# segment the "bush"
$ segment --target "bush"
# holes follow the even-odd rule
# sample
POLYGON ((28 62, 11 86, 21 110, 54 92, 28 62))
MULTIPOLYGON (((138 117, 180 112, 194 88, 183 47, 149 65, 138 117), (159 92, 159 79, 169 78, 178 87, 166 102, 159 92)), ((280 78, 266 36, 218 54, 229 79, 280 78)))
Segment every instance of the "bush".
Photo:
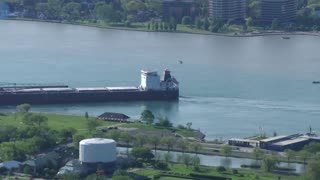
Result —
POLYGON ((186 25, 190 25, 192 20, 190 16, 184 16, 182 19, 182 24, 186 25))
POLYGON ((177 126, 178 129, 188 129, 186 127, 180 124, 180 125, 177 126))
POLYGON ((234 174, 238 174, 238 170, 236 169, 232 169, 232 173, 234 174))
POLYGON ((31 167, 29 166, 25 166, 23 169, 23 173, 27 174, 31 174, 33 171, 31 167))
POLYGON ((204 179, 219 180, 231 180, 230 178, 215 176, 206 175, 200 174, 190 173, 190 176, 195 178, 196 179, 204 179))
POLYGON ((168 169, 168 164, 164 162, 157 162, 155 166, 156 166, 157 169, 165 170, 168 169))
POLYGON ((226 168, 222 166, 218 166, 220 167, 217 167, 217 171, 221 173, 221 172, 225 172, 226 170, 226 168))

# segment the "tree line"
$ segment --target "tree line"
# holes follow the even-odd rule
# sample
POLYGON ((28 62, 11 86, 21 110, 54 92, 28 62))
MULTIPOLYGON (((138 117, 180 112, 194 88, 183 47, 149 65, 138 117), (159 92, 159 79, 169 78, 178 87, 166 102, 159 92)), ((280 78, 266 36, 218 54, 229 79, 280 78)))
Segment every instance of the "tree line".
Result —
POLYGON ((48 118, 42 114, 30 112, 30 105, 26 104, 21 105, 17 106, 17 111, 13 118, 20 119, 24 126, 17 127, 10 125, 0 126, 0 156, 2 161, 10 160, 14 160, 23 161, 27 159, 27 156, 31 156, 44 150, 48 148, 56 146, 56 142, 61 142, 72 139, 72 137, 76 132, 76 130, 72 128, 68 128, 58 131, 51 128, 47 126, 48 118))

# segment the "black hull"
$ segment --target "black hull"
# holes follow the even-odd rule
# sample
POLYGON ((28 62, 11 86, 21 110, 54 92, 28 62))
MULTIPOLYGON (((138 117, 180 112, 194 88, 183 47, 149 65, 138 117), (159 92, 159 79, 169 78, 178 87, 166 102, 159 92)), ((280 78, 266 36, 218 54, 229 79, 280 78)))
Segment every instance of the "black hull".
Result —
POLYGON ((149 91, 115 92, 102 92, 80 93, 73 92, 69 93, 32 93, 28 94, 22 93, 21 94, 17 93, 10 93, 0 94, 0 105, 17 105, 25 103, 32 104, 61 104, 84 103, 103 102, 126 101, 173 101, 179 99, 179 90, 169 90, 167 91, 149 91))

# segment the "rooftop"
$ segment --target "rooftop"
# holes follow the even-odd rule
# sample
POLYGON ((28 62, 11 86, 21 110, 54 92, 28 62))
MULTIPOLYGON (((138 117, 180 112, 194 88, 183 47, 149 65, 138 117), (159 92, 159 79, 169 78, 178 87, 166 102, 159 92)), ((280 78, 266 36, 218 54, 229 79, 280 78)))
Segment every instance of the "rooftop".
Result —
POLYGON ((274 143, 274 145, 280 146, 284 146, 297 143, 305 141, 307 141, 310 139, 308 138, 301 137, 297 138, 284 141, 278 142, 279 143, 274 143))
POLYGON ((114 143, 116 142, 112 139, 96 138, 93 138, 89 139, 85 139, 81 141, 80 140, 80 144, 105 144, 114 143))
POLYGON ((256 143, 260 142, 256 140, 246 139, 233 138, 228 140, 233 141, 246 142, 252 143, 256 143))
POLYGON ((260 140, 260 142, 268 142, 281 139, 288 137, 289 136, 274 136, 276 137, 265 138, 267 139, 260 140))

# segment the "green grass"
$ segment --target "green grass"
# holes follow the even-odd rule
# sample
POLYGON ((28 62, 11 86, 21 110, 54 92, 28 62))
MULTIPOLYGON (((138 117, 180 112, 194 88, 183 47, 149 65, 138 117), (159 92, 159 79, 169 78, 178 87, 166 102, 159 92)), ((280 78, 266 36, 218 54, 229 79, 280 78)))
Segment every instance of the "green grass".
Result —
POLYGON ((158 180, 184 180, 184 178, 168 177, 162 177, 158 180))
POLYGON ((195 137, 196 133, 194 131, 186 129, 171 128, 167 128, 163 127, 153 126, 136 122, 134 123, 126 124, 122 124, 121 127, 130 128, 136 128, 150 130, 157 130, 172 131, 172 129, 175 129, 176 131, 176 133, 183 135, 185 137, 195 137))
MULTIPOLYGON (((66 128, 74 128, 78 130, 79 131, 85 131, 86 129, 86 123, 87 119, 83 116, 73 115, 58 114, 52 113, 38 113, 47 117, 48 119, 47 123, 48 127, 49 127, 56 130, 60 130, 66 128)), ((22 115, 18 115, 15 117, 14 113, 6 113, 5 116, 0 116, 0 124, 3 126, 8 125, 12 125, 16 127, 21 128, 25 127, 26 125, 22 123, 22 115)), ((118 124, 119 123, 113 122, 101 121, 100 128, 116 124, 118 124)))
MULTIPOLYGON (((278 179, 279 176, 281 176, 281 180, 298 180, 302 178, 300 176, 290 175, 283 175, 271 173, 267 173, 261 170, 250 170, 238 169, 238 174, 232 174, 232 170, 231 169, 227 169, 227 171, 223 173, 218 172, 215 167, 213 167, 201 166, 199 172, 195 172, 192 167, 188 167, 184 166, 186 165, 173 163, 169 165, 169 170, 165 172, 167 172, 183 174, 187 175, 191 173, 195 173, 199 174, 215 176, 226 177, 232 178, 232 180, 256 180, 258 176, 258 180, 273 180, 278 179)), ((161 171, 159 170, 148 168, 150 169, 144 168, 146 169, 141 169, 137 171, 135 171, 135 173, 147 176, 152 176, 156 175, 161 174, 161 171)), ((167 180, 171 179, 173 180, 177 178, 169 177, 163 177, 160 179, 167 179, 167 180)))
POLYGON ((137 128, 142 129, 153 130, 158 129, 154 126, 151 126, 146 124, 135 122, 134 123, 124 124, 121 125, 121 127, 130 128, 137 128))

